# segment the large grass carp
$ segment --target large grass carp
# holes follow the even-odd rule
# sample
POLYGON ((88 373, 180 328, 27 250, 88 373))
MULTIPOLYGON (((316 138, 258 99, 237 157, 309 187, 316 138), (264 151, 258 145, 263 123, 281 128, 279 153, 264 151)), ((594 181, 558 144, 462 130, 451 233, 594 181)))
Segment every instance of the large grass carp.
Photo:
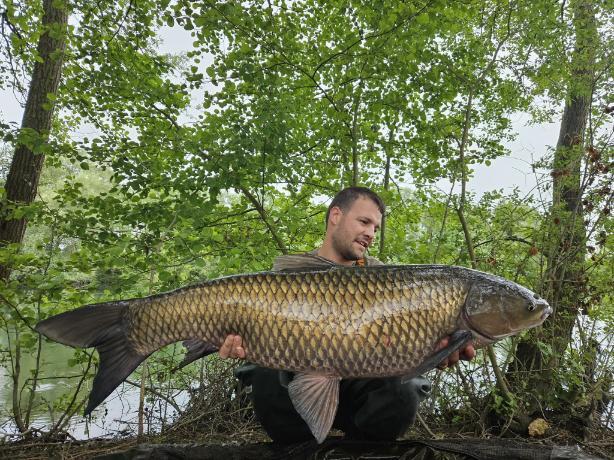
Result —
POLYGON ((409 378, 434 368, 446 357, 472 339, 480 344, 487 344, 541 324, 551 312, 547 302, 526 288, 500 277, 461 267, 437 265, 410 265, 404 266, 342 267, 281 273, 271 272, 229 276, 149 297, 87 305, 41 321, 35 329, 55 341, 75 347, 97 347, 100 363, 85 413, 90 413, 150 354, 168 344, 183 340, 188 350, 184 364, 216 351, 229 333, 242 336, 247 360, 262 366, 288 370, 297 374, 288 386, 292 402, 320 443, 325 438, 333 422, 337 406, 340 379, 405 375, 409 378), (449 346, 442 350, 436 350, 439 340, 452 334, 449 346))

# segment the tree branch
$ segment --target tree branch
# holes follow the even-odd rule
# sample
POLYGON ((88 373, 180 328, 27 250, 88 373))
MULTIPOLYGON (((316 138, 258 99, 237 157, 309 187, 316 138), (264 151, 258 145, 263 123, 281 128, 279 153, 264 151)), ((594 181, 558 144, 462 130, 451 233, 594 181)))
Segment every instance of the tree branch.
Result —
POLYGON ((238 187, 242 192, 252 204, 255 208, 259 214, 263 222, 270 232, 272 237, 276 244, 279 250, 284 254, 288 254, 289 252, 283 241, 278 234, 276 230, 269 221, 266 211, 261 203, 257 199, 249 190, 242 186, 238 187))

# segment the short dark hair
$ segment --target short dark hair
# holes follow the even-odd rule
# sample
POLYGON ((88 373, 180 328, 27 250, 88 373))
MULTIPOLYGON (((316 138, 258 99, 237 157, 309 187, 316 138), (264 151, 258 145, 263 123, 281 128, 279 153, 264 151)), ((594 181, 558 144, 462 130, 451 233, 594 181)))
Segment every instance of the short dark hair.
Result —
POLYGON ((340 208, 343 212, 347 212, 358 198, 367 198, 374 202, 377 206, 381 214, 384 215, 386 208, 382 198, 369 188, 363 187, 348 187, 337 193, 330 204, 326 213, 325 222, 327 226, 331 210, 334 206, 340 208))

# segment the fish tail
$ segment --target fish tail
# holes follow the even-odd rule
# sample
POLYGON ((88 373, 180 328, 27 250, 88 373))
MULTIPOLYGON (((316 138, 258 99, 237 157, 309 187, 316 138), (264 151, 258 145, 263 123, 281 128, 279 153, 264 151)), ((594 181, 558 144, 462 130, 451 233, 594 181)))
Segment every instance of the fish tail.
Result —
POLYGON ((129 305, 127 301, 121 301, 83 306, 77 309, 59 314, 42 321, 35 326, 36 330, 50 339, 70 346, 82 348, 95 347, 99 355, 99 368, 93 382, 93 386, 84 415, 88 415, 144 360, 149 356, 137 353, 132 347, 128 339, 128 332, 126 323, 124 319, 129 305))

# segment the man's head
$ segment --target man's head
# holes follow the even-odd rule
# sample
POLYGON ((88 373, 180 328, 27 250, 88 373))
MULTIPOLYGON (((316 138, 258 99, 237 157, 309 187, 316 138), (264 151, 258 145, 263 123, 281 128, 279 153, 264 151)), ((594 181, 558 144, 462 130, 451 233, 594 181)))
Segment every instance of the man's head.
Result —
POLYGON ((375 234, 381 224, 382 217, 385 211, 385 205, 379 196, 370 189, 362 187, 351 187, 343 190, 334 197, 328 209, 326 216, 326 233, 324 246, 332 251, 328 255, 338 262, 346 262, 353 261, 363 258, 367 248, 373 241, 375 234))
POLYGON ((348 187, 336 194, 328 208, 325 219, 326 227, 328 227, 328 225, 331 209, 335 207, 339 208, 342 212, 347 212, 358 198, 364 198, 372 201, 378 208, 382 216, 385 212, 385 205, 382 199, 374 192, 370 189, 365 187, 348 187))

